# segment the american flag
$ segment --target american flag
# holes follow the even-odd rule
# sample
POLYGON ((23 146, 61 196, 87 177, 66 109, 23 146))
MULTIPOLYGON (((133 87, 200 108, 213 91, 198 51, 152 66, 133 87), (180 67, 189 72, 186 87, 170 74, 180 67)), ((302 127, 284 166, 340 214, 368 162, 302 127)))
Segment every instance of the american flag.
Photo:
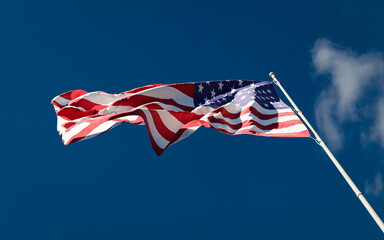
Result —
POLYGON ((165 85, 161 84, 150 85, 117 94, 108 94, 104 92, 87 92, 83 90, 75 90, 64 93, 56 97, 52 100, 57 116, 57 129, 65 145, 97 136, 124 122, 143 125, 147 128, 152 146, 157 155, 161 155, 167 147, 189 136, 201 126, 212 128, 224 133, 233 135, 244 134, 278 137, 309 137, 310 135, 306 127, 291 109, 277 95, 271 82, 259 81, 232 80, 212 81, 198 83, 185 83, 165 85))

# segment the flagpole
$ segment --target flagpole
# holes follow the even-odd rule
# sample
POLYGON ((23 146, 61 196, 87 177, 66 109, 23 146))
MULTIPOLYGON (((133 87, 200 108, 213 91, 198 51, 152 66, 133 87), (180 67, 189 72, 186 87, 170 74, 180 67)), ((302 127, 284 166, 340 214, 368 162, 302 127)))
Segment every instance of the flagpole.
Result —
POLYGON ((383 222, 360 191, 348 175, 329 149, 308 121, 303 114, 296 105, 282 86, 275 76, 276 75, 272 72, 268 75, 273 79, 273 83, 277 85, 281 90, 289 101, 293 107, 295 112, 296 112, 308 127, 314 135, 316 139, 316 141, 323 149, 332 161, 333 163, 347 182, 354 192, 358 198, 362 203, 372 217, 383 232, 384 234, 384 226, 383 222))

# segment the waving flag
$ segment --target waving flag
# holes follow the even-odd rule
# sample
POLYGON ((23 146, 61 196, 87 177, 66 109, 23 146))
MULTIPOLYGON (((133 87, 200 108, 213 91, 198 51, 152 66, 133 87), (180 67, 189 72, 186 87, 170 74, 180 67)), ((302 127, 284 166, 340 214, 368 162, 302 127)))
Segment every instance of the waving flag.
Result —
POLYGON ((109 94, 102 92, 88 92, 81 90, 70 91, 56 97, 52 100, 57 116, 57 129, 65 145, 97 136, 124 122, 146 125, 152 146, 157 155, 161 155, 168 146, 189 136, 201 126, 212 128, 224 133, 233 135, 242 134, 277 137, 310 137, 309 133, 305 126, 290 108, 280 100, 275 91, 271 82, 232 80, 198 83, 186 83, 165 85, 157 84, 142 87, 118 94, 109 94))

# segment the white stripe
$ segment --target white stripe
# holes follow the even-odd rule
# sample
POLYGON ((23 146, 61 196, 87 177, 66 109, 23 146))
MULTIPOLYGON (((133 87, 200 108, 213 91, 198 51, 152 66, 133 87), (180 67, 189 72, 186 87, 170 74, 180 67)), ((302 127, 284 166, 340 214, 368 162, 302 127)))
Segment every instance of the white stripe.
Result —
POLYGON ((68 103, 72 101, 73 100, 69 100, 64 98, 60 96, 56 96, 52 101, 54 101, 63 106, 67 105, 68 103))
POLYGON ((87 122, 83 122, 76 125, 73 126, 75 127, 70 128, 69 131, 64 132, 62 138, 64 142, 64 144, 66 144, 77 134, 84 129, 90 125, 91 124, 87 122))
POLYGON ((77 100, 84 99, 92 102, 93 103, 101 105, 109 105, 125 97, 132 95, 131 93, 121 94, 110 94, 102 92, 92 92, 85 94, 75 99, 77 100))
POLYGON ((202 120, 204 121, 211 125, 212 127, 225 130, 230 133, 236 134, 239 131, 248 129, 253 130, 260 133, 269 134, 289 133, 294 133, 304 131, 308 129, 301 123, 297 124, 296 124, 292 126, 284 128, 275 129, 269 130, 263 130, 254 125, 249 126, 240 128, 240 129, 235 130, 229 127, 228 125, 219 123, 213 123, 208 120, 202 120))
MULTIPOLYGON (((199 115, 204 115, 213 111, 214 110, 216 109, 208 106, 201 105, 201 106, 195 108, 195 109, 191 112, 196 114, 199 115)), ((231 104, 229 103, 225 105, 231 104)))
MULTIPOLYGON (((135 109, 139 109, 143 106, 139 106, 135 108, 134 108, 130 106, 110 106, 108 107, 103 109, 97 114, 109 115, 107 114, 116 113, 122 113, 137 110, 135 109)), ((160 107, 169 111, 185 111, 173 105, 171 105, 159 102, 150 102, 150 104, 156 104, 160 106, 160 107)))
MULTIPOLYGON (((62 119, 66 122, 62 122, 64 123, 68 122, 77 123, 75 124, 82 122, 84 122, 89 120, 98 119, 94 117, 89 117, 85 116, 87 117, 78 118, 73 120, 67 121, 69 120, 62 119)), ((90 115, 93 116, 97 116, 97 114, 93 114, 95 115, 90 115)))
MULTIPOLYGON (((296 124, 289 127, 284 128, 280 128, 271 130, 264 131, 264 133, 269 134, 274 134, 291 133, 298 133, 307 130, 307 129, 304 124, 300 123, 298 124, 296 124)), ((253 125, 254 126, 250 126, 242 129, 251 129, 256 131, 257 127, 253 125)))
POLYGON ((185 125, 178 120, 171 114, 165 110, 156 110, 165 126, 171 131, 175 133, 183 126, 185 125))
POLYGON ((196 131, 200 126, 195 126, 197 127, 192 127, 185 130, 179 138, 178 140, 173 143, 174 144, 186 138, 196 131))
POLYGON ((202 119, 202 120, 206 120, 208 118, 212 116, 218 119, 222 119, 232 125, 238 124, 244 121, 249 120, 253 120, 259 123, 264 126, 279 122, 283 122, 293 120, 299 120, 299 118, 295 115, 291 116, 287 116, 277 117, 266 120, 259 119, 259 118, 250 112, 242 115, 238 118, 232 119, 225 117, 223 117, 221 112, 219 113, 214 113, 206 114, 202 119))
POLYGON ((126 116, 118 118, 117 119, 119 120, 131 122, 134 122, 138 120, 139 116, 135 115, 128 115, 130 116, 126 116))
POLYGON ((81 140, 81 141, 95 137, 121 124, 123 122, 119 122, 111 120, 103 123, 98 126, 93 130, 85 137, 82 139, 81 140))
POLYGON ((292 112, 293 111, 289 108, 277 109, 266 109, 258 104, 256 101, 250 101, 248 104, 242 107, 232 103, 232 101, 222 106, 225 107, 228 112, 235 114, 241 112, 242 110, 247 108, 251 106, 253 107, 261 113, 266 115, 270 115, 280 113, 288 112, 292 112))
POLYGON ((72 109, 70 108, 75 109, 77 109, 83 112, 86 111, 88 111, 84 109, 84 108, 76 106, 65 106, 62 108, 60 109, 72 109))
POLYGON ((132 123, 138 121, 136 120, 141 119, 141 122, 137 123, 135 123, 133 124, 140 125, 145 125, 145 123, 141 117, 142 116, 130 115, 129 116, 119 117, 121 118, 116 118, 116 120, 120 120, 125 121, 132 123))
POLYGON ((159 102, 151 102, 151 104, 153 103, 158 105, 162 108, 168 111, 186 111, 182 109, 173 105, 163 103, 159 102))
POLYGON ((193 98, 172 87, 173 86, 159 86, 161 87, 157 87, 145 90, 139 93, 135 93, 135 95, 140 95, 158 98, 161 99, 172 99, 177 103, 186 106, 194 107, 194 105, 193 98))
POLYGON ((59 116, 57 116, 57 130, 61 136, 64 132, 65 132, 66 128, 62 127, 62 125, 70 121, 64 119, 59 116))

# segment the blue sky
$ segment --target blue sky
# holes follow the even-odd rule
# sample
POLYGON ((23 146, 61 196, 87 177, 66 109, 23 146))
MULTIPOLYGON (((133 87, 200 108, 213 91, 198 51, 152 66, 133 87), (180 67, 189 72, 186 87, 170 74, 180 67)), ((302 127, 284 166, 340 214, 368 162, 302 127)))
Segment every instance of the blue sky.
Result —
POLYGON ((229 136, 210 129, 201 128, 190 137, 172 146, 160 158, 153 153, 145 127, 125 124, 99 137, 64 147, 56 130, 56 117, 50 102, 53 97, 68 90, 79 89, 117 93, 152 83, 174 83, 232 79, 269 80, 268 73, 273 71, 299 107, 315 127, 379 215, 384 218, 383 170, 384 124, 384 43, 382 1, 249 1, 242 1, 14 1, 0 4, 0 77, 2 81, 1 122, 2 127, 0 171, 0 239, 10 239, 287 239, 380 239, 382 233, 322 150, 310 139, 267 138, 251 136, 229 136))

